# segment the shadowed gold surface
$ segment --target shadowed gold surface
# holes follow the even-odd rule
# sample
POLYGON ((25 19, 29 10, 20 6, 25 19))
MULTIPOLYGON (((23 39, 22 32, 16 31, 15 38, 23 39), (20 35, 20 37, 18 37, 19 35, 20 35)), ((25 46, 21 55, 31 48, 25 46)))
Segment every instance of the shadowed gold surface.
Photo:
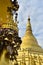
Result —
POLYGON ((0 0, 0 18, 1 22, 0 20, 1 24, 2 22, 6 22, 6 19, 8 15, 7 8, 9 6, 11 6, 11 4, 10 0, 0 0))

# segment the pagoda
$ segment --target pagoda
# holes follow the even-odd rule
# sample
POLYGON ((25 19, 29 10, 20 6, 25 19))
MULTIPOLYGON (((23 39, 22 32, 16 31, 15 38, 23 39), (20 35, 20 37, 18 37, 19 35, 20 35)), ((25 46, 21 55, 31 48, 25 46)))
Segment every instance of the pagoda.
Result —
POLYGON ((31 23, 30 22, 30 18, 29 16, 28 21, 26 26, 26 30, 25 34, 22 39, 21 49, 19 50, 18 61, 19 65, 43 65, 43 50, 39 45, 36 38, 35 37, 32 32, 31 23))

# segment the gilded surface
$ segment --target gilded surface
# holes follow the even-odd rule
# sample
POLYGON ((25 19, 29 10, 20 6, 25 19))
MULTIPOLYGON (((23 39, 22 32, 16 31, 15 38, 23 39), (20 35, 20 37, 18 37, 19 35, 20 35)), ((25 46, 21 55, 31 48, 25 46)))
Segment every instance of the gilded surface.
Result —
POLYGON ((5 22, 6 22, 6 20, 8 16, 7 7, 10 6, 11 6, 11 4, 10 0, 9 1, 7 0, 0 0, 0 21, 1 19, 0 23, 5 22))
POLYGON ((17 61, 18 50, 20 48, 20 45, 22 41, 21 41, 21 39, 18 34, 18 36, 17 15, 18 13, 15 12, 18 11, 19 5, 17 4, 17 0, 15 0, 13 1, 13 4, 11 0, 0 0, 0 65, 18 65, 18 62, 17 61), (16 17, 15 17, 15 23, 13 19, 13 16, 15 14, 16 17), (14 11, 14 13, 12 13, 14 11), (11 3, 12 3, 12 4, 11 3), (12 6, 13 5, 13 6, 12 6))

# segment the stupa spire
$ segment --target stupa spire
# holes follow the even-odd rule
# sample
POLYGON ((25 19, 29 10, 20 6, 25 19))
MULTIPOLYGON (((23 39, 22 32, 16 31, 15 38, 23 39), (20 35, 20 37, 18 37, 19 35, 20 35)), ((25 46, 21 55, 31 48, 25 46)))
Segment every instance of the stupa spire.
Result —
POLYGON ((37 40, 33 34, 32 31, 30 20, 30 16, 28 19, 28 21, 26 27, 26 31, 24 37, 22 39, 21 49, 29 49, 30 48, 36 51, 37 51, 38 48, 38 52, 40 48, 41 48, 38 44, 37 40))
POLYGON ((29 34, 33 33, 32 32, 31 24, 30 21, 30 17, 28 17, 28 21, 26 27, 26 35, 29 34))

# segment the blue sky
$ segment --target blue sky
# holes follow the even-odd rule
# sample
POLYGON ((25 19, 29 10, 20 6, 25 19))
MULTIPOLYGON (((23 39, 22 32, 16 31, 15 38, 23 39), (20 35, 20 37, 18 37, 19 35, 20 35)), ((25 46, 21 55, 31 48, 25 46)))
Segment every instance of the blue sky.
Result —
POLYGON ((26 28, 26 25, 27 21, 29 15, 31 19, 32 30, 34 35, 37 39, 38 42, 41 47, 43 47, 43 0, 18 0, 20 6, 19 9, 18 13, 18 17, 19 25, 18 23, 19 27, 19 34, 22 38, 24 36, 26 28))

